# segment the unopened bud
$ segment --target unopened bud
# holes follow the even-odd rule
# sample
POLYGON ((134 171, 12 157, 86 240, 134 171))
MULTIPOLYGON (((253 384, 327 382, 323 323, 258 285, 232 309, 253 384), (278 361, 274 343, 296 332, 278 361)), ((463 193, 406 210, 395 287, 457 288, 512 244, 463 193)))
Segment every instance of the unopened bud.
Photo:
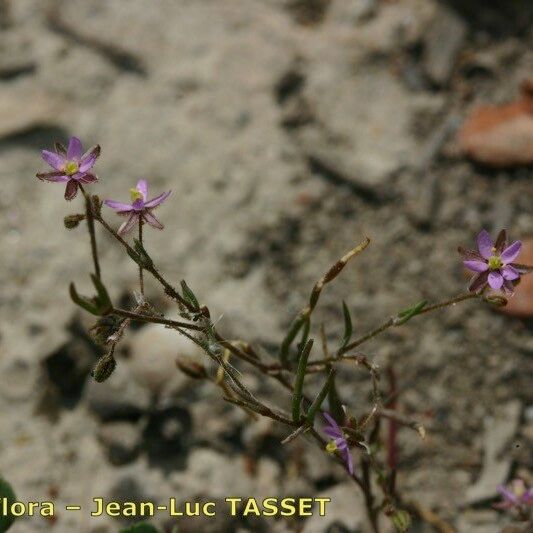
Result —
POLYGON ((484 297, 483 300, 488 303, 496 307, 502 307, 507 305, 508 301, 504 296, 497 294, 493 294, 484 297))
POLYGON ((116 361, 112 353, 108 353, 100 358, 97 363, 91 374, 95 381, 100 383, 106 381, 112 374, 116 367, 116 361))
POLYGON ((205 366, 192 360, 188 358, 181 357, 176 360, 176 365, 184 374, 193 379, 197 379, 199 380, 207 378, 207 371, 205 366))
POLYGON ((99 196, 93 194, 92 199, 92 208, 93 212, 96 217, 99 217, 101 214, 102 201, 100 200, 99 196))
POLYGON ((403 533, 408 531, 411 525, 412 520, 410 515, 407 511, 401 510, 396 510, 390 517, 392 522, 396 529, 399 533, 403 533))
POLYGON ((98 344, 104 345, 108 342, 110 337, 118 331, 124 319, 112 314, 100 317, 90 329, 93 340, 98 344))
POLYGON ((72 229, 76 228, 79 224, 79 223, 85 219, 85 214, 71 214, 73 215, 68 215, 64 217, 64 226, 68 229, 72 229))

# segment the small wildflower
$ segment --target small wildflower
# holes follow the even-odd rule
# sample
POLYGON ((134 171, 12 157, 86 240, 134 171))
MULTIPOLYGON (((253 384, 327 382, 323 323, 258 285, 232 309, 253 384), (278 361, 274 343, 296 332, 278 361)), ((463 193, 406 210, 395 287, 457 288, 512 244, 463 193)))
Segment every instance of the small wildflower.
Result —
POLYGON ((100 146, 97 145, 84 153, 81 141, 76 137, 70 137, 67 149, 61 143, 56 143, 54 152, 46 150, 42 150, 42 157, 54 170, 50 172, 38 173, 37 177, 44 181, 66 183, 65 196, 65 200, 71 200, 77 195, 78 189, 80 184, 88 184, 97 181, 97 177, 90 172, 100 154, 100 146))
POLYGON ((323 430, 331 439, 326 446, 326 452, 333 454, 338 451, 345 463, 350 474, 353 475, 354 469, 353 462, 346 437, 341 428, 330 414, 324 412, 322 413, 328 424, 324 426, 323 430))
POLYGON ((118 215, 128 216, 128 219, 119 227, 118 234, 122 236, 132 230, 135 224, 143 220, 154 228, 163 229, 163 224, 153 215, 152 210, 162 204, 166 199, 170 195, 171 191, 163 193, 150 200, 147 200, 148 192, 148 186, 146 180, 140 180, 135 188, 130 189, 131 197, 131 204, 124 203, 112 200, 104 200, 105 205, 114 209, 118 215))
POLYGON ((494 290, 502 290, 511 295, 514 291, 514 283, 518 282, 522 273, 520 266, 513 262, 520 253, 522 243, 518 240, 507 246, 506 230, 502 230, 494 243, 486 230, 482 230, 477 237, 478 251, 459 248, 459 252, 465 257, 464 266, 477 274, 470 281, 469 288, 470 292, 478 292, 488 285, 494 290))
POLYGON ((527 508, 533 506, 533 488, 527 488, 525 482, 521 479, 514 479, 506 486, 500 485, 496 488, 502 497, 502 500, 494 505, 495 508, 502 509, 514 509, 525 512, 527 508))

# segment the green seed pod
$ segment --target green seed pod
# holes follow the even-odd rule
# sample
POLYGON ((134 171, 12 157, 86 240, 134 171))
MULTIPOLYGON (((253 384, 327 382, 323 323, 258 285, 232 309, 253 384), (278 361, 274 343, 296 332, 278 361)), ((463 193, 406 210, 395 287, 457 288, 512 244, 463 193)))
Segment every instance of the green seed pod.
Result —
POLYGON ((396 510, 390 517, 394 526, 399 533, 403 533, 408 531, 410 527, 412 522, 410 514, 406 511, 402 510, 396 510))
POLYGON ((111 351, 99 359, 96 365, 91 374, 95 381, 100 383, 106 381, 112 374, 116 367, 116 361, 111 351))
POLYGON ((496 307, 504 307, 508 302, 507 298, 501 295, 497 294, 492 294, 483 298, 484 301, 496 307))
POLYGON ((82 221, 86 218, 85 214, 71 214, 73 215, 68 215, 64 217, 64 226, 68 229, 73 229, 77 227, 81 221, 82 221))

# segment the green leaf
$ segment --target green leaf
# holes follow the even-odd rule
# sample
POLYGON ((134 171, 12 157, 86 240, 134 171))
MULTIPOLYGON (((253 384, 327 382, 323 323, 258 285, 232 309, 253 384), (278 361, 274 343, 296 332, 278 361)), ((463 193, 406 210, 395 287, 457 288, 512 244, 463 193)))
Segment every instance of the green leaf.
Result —
POLYGON ((306 417, 309 425, 313 426, 315 417, 317 413, 325 399, 332 385, 335 373, 334 369, 331 369, 325 383, 313 402, 309 408, 306 417))
POLYGON ((301 314, 299 314, 293 322, 290 327, 285 337, 282 342, 279 355, 281 364, 286 367, 288 363, 288 358, 290 347, 296 336, 304 324, 307 317, 301 314))
POLYGON ((185 281, 186 280, 183 280, 180 282, 183 294, 183 297, 186 302, 190 304, 193 309, 197 310, 200 308, 200 304, 192 290, 189 288, 185 281))
POLYGON ((99 316, 98 308, 94 302, 87 298, 79 295, 77 291, 73 282, 71 282, 69 288, 70 296, 74 303, 94 315, 99 316))
POLYGON ((153 262, 143 245, 138 239, 134 239, 134 245, 133 247, 137 255, 135 256, 128 251, 130 256, 137 264, 143 268, 149 269, 153 268, 153 262))
POLYGON ((135 524, 131 526, 121 529, 118 533, 159 533, 159 530, 155 527, 145 522, 140 522, 142 523, 135 524))
POLYGON ((112 310, 113 306, 112 302, 110 298, 107 290, 100 278, 93 274, 91 274, 91 278, 94 286, 97 292, 97 302, 100 314, 105 314, 112 310))
POLYGON ((344 300, 342 304, 343 305, 344 327, 344 333, 342 342, 341 346, 341 350, 347 346, 351 338, 353 331, 353 326, 352 319, 349 310, 344 300))
POLYGON ((294 422, 300 422, 301 414, 301 408, 302 394, 308 358, 313 346, 313 339, 310 339, 302 348, 299 355, 298 366, 297 372, 294 384, 294 389, 292 401, 292 414, 294 422))
POLYGON ((398 313, 397 318, 395 325, 402 325, 412 318, 420 313, 427 304, 427 300, 423 300, 409 308, 403 310, 398 313))
MULTIPOLYGON (((5 498, 9 509, 10 504, 16 502, 17 500, 16 496, 12 487, 7 481, 0 477, 0 499, 5 498)), ((0 533, 3 533, 9 530, 14 521, 15 521, 16 517, 9 513, 6 515, 0 515, 0 533)))

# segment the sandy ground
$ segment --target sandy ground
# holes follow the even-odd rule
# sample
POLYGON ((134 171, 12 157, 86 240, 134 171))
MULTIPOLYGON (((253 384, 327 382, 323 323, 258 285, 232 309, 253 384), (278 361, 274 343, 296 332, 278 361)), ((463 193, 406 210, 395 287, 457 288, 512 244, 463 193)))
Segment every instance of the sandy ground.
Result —
MULTIPOLYGON (((118 499, 222 498, 228 495, 332 495, 336 506, 324 521, 232 521, 225 516, 201 524, 181 521, 179 531, 293 531, 367 531, 360 495, 343 481, 343 472, 301 440, 281 449, 284 430, 262 421, 256 425, 219 399, 219 392, 176 375, 156 407, 141 377, 151 366, 195 350, 163 329, 148 327, 135 331, 122 345, 117 373, 104 385, 94 384, 88 374, 99 352, 84 333, 91 320, 73 307, 66 288, 71 280, 87 292, 91 264, 84 228, 68 231, 62 227, 62 216, 82 209, 81 199, 65 203, 60 185, 39 183, 33 174, 45 168, 38 151, 72 135, 103 146, 94 191, 103 197, 125 198, 138 178, 148 177, 153 194, 172 189, 170 200, 157 211, 165 231, 147 230, 147 245, 169 280, 186 279, 230 335, 253 341, 274 354, 287 325, 302 306, 313 283, 341 255, 368 234, 373 244, 324 294, 317 316, 334 343, 342 334, 342 298, 349 304, 359 333, 421 298, 439 302, 464 290, 466 282, 455 247, 470 244, 479 230, 506 227, 516 239, 533 234, 531 169, 494 170, 473 165, 458 154, 454 132, 477 103, 512 101, 533 68, 532 8, 524 2, 508 2, 504 8, 482 2, 458 2, 346 0, 134 0, 4 1, 0 2, 0 244, 2 248, 0 307, 0 473, 12 482, 21 500, 53 499, 59 506, 75 502, 86 507, 94 495, 118 499)), ((532 343, 531 322, 503 316, 478 303, 467 303, 399 328, 364 348, 379 366, 394 364, 401 388, 400 409, 426 423, 430 436, 423 442, 408 431, 402 432, 398 482, 406 497, 437 513, 461 533, 497 533, 510 519, 490 508, 495 484, 475 485, 480 478, 497 483, 530 473, 533 424, 530 392, 532 343), (486 442, 498 442, 497 459, 491 462, 486 442)), ((138 277, 134 266, 105 235, 99 235, 104 276, 114 298, 129 302, 138 277)), ((121 523, 110 518, 91 519, 63 511, 52 522, 37 516, 19 521, 12 531, 117 531, 121 523)), ((356 414, 365 408, 369 390, 365 374, 348 365, 341 372, 343 398, 356 414)), ((155 284, 148 282, 148 297, 165 306, 155 284)), ((250 377, 250 387, 272 394, 260 379, 250 377)), ((421 521, 413 531, 433 531, 421 521)))

